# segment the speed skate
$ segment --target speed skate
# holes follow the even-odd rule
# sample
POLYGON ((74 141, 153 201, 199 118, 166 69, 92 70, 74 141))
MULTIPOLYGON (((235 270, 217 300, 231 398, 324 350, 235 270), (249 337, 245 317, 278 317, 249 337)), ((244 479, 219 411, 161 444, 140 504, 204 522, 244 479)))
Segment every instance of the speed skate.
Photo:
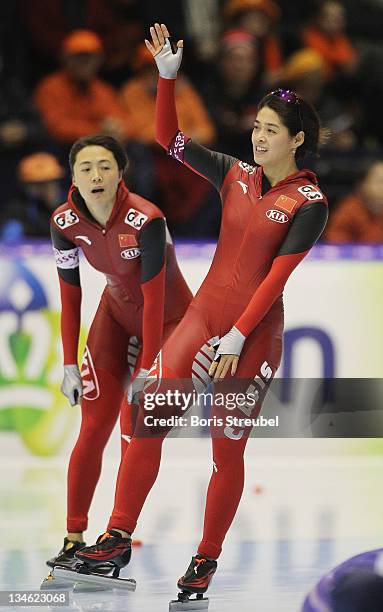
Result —
POLYGON ((200 610, 207 610, 209 605, 209 599, 204 596, 217 568, 217 561, 205 558, 199 554, 193 557, 187 570, 183 576, 178 580, 177 585, 180 591, 177 600, 172 600, 169 604, 169 612, 195 611, 200 610))
POLYGON ((205 598, 202 594, 198 594, 192 598, 190 597, 194 594, 183 591, 183 592, 178 594, 178 600, 172 600, 169 604, 169 612, 182 612, 187 610, 191 612, 199 610, 207 610, 209 605, 209 598, 205 598))
POLYGON ((124 538, 118 531, 111 530, 99 536, 95 545, 85 546, 75 552, 75 561, 73 565, 56 563, 51 571, 51 577, 55 580, 65 581, 70 584, 74 584, 74 590, 78 591, 91 590, 111 590, 115 589, 127 591, 135 591, 137 582, 133 579, 119 578, 120 570, 129 563, 131 555, 131 537, 124 538))
POLYGON ((128 591, 136 591, 136 582, 134 579, 122 578, 118 577, 118 573, 115 568, 110 575, 101 574, 91 570, 86 564, 80 563, 78 567, 71 569, 65 567, 55 566, 51 572, 53 579, 68 583, 73 585, 75 591, 86 590, 94 590, 93 586, 98 590, 111 590, 116 589, 128 591))
POLYGON ((106 591, 111 590, 104 586, 93 583, 85 582, 75 582, 72 580, 61 578, 54 576, 53 572, 52 570, 46 578, 45 578, 40 586, 40 590, 73 590, 73 592, 85 592, 106 591))
POLYGON ((51 570, 48 575, 43 581, 40 586, 40 590, 55 590, 72 589, 74 585, 72 582, 54 576, 52 570, 51 570))

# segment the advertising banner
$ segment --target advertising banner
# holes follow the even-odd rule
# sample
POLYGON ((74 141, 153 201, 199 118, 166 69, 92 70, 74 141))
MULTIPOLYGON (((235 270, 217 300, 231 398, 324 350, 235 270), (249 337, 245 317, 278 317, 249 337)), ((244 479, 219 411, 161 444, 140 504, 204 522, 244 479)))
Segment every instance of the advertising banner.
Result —
MULTIPOLYGON (((315 418, 307 413, 313 410, 311 398, 299 402, 292 392, 291 380, 340 379, 380 379, 383 374, 383 354, 381 348, 383 333, 383 267, 381 247, 337 247, 321 245, 302 263, 289 280, 285 292, 285 326, 283 359, 277 375, 281 380, 278 393, 271 393, 263 411, 266 416, 272 402, 281 412, 281 423, 288 414, 290 424, 297 419, 304 418, 304 427, 271 431, 261 427, 256 436, 304 436, 313 433, 313 423, 323 426, 322 410, 315 407, 315 418)), ((8 248, 1 251, 0 309, 0 439, 13 453, 24 453, 40 456, 55 456, 71 446, 78 426, 79 412, 70 407, 60 391, 62 375, 62 355, 60 331, 60 304, 58 280, 50 246, 45 243, 8 248)), ((209 267, 214 250, 214 244, 181 244, 176 247, 180 264, 193 293, 197 290, 209 267)), ((83 290, 81 348, 85 345, 86 335, 105 283, 103 276, 81 260, 81 279, 83 290)), ((327 427, 322 436, 320 427, 315 434, 325 438, 330 435, 327 427)), ((338 430, 338 437, 354 435, 338 430)), ((338 414, 338 424, 342 416, 338 414)))

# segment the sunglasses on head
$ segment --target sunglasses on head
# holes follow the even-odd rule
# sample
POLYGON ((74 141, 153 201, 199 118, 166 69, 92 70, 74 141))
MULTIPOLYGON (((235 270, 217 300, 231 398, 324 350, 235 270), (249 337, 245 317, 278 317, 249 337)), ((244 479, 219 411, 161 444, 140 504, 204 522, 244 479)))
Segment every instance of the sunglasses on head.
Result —
POLYGON ((274 95, 278 97, 287 103, 295 104, 297 108, 301 131, 303 131, 303 123, 301 113, 300 103, 300 99, 298 95, 293 91, 288 89, 279 88, 272 91, 269 95, 274 95))

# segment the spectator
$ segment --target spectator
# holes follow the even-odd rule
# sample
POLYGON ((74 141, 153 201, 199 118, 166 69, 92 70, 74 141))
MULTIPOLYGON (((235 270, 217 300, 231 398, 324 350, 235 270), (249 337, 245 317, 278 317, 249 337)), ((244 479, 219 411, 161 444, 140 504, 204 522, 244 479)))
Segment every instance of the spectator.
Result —
POLYGON ((222 152, 232 154, 245 161, 252 161, 252 149, 249 135, 253 127, 257 100, 261 98, 264 91, 261 84, 257 82, 256 78, 259 62, 256 40, 249 32, 242 30, 229 30, 222 36, 217 62, 217 70, 210 73, 209 77, 203 86, 203 92, 209 111, 215 122, 217 133, 217 140, 216 147, 222 152))
POLYGON ((105 59, 103 67, 103 77, 109 82, 117 86, 129 75, 131 61, 136 47, 143 37, 143 28, 140 21, 140 0, 20 0, 22 20, 26 31, 32 57, 31 68, 32 82, 43 75, 56 69, 59 63, 63 41, 70 31, 82 28, 91 30, 98 34, 102 40, 105 54, 105 59))
POLYGON ((217 50, 218 40, 220 32, 220 17, 222 0, 183 0, 184 11, 185 15, 185 30, 189 36, 198 59, 204 62, 208 62, 214 59, 217 50))
POLYGON ((144 29, 140 20, 141 2, 137 0, 88 0, 87 27, 95 31, 102 38, 105 54, 105 61, 102 68, 102 76, 110 83, 116 87, 120 87, 123 82, 134 73, 132 63, 137 47, 141 42, 144 36, 144 29))
MULTIPOLYGON (((138 48, 135 62, 136 76, 125 84, 121 91, 121 102, 124 110, 129 117, 131 126, 130 131, 130 137, 134 140, 148 144, 156 144, 154 123, 155 115, 155 108, 158 73, 152 57, 144 44, 138 48)), ((202 100, 194 88, 184 76, 177 82, 176 103, 182 129, 201 144, 208 145, 213 142, 215 135, 213 124, 209 117, 202 100)))
POLYGON ((375 160, 369 164, 364 174, 353 192, 339 203, 335 211, 330 217, 328 228, 324 238, 329 241, 345 242, 383 243, 383 160, 375 160))
POLYGON ((330 137, 327 144, 332 148, 344 151, 353 150, 357 144, 357 137, 353 128, 357 118, 353 116, 351 110, 339 102, 326 87, 326 65, 322 56, 316 51, 310 48, 304 48, 295 52, 288 58, 283 71, 283 80, 286 87, 290 88, 317 108, 319 114, 324 125, 330 129, 330 137))
POLYGON ((303 40, 305 45, 317 51, 322 57, 325 62, 326 68, 326 78, 331 79, 341 74, 350 76, 354 73, 357 65, 358 55, 352 43, 349 39, 345 31, 346 25, 346 15, 345 10, 342 4, 336 0, 325 0, 318 4, 318 10, 311 26, 305 28, 303 32, 303 40))
POLYGON ((41 146, 40 142, 45 136, 38 112, 34 107, 28 90, 26 75, 28 68, 28 60, 17 15, 17 6, 13 3, 1 3, 0 8, 0 169, 0 181, 2 198, 3 202, 8 202, 10 198, 16 195, 16 189, 13 181, 8 178, 15 175, 18 162, 24 155, 41 146))
POLYGON ((2 213, 0 236, 3 241, 11 242, 19 240, 26 236, 31 237, 48 237, 50 233, 50 217, 53 211, 64 198, 60 182, 65 173, 55 157, 51 154, 46 152, 37 152, 23 158, 19 163, 17 175, 19 184, 19 193, 17 197, 11 200, 2 213))
POLYGON ((62 69, 46 77, 38 84, 35 94, 35 99, 49 134, 60 144, 68 146, 75 140, 84 135, 91 133, 100 132, 114 137, 119 140, 124 140, 128 135, 128 123, 127 118, 118 101, 117 95, 113 88, 96 77, 102 63, 103 51, 101 40, 94 32, 86 30, 76 30, 67 36, 63 41, 62 69))
POLYGON ((29 146, 32 146, 44 137, 44 133, 39 116, 33 105, 28 92, 24 84, 17 74, 9 74, 5 73, 1 55, 0 57, 0 152, 6 156, 11 156, 29 146))
POLYGON ((87 26, 85 16, 87 0, 18 0, 21 22, 24 29, 24 38, 29 49, 30 63, 29 80, 32 87, 40 79, 46 74, 57 69, 60 61, 63 40, 70 31, 87 26))
POLYGON ((10 76, 3 75, 0 56, 0 159, 1 175, 0 179, 2 198, 5 203, 16 194, 14 183, 8 179, 15 174, 18 163, 23 155, 32 150, 45 139, 44 131, 38 114, 32 103, 30 96, 17 74, 10 76))
POLYGON ((263 79, 268 88, 279 80, 282 66, 282 54, 278 37, 275 32, 275 25, 279 19, 280 15, 280 10, 276 3, 271 0, 227 0, 223 13, 226 23, 227 28, 237 28, 246 30, 255 36, 258 42, 259 48, 258 77, 263 79))

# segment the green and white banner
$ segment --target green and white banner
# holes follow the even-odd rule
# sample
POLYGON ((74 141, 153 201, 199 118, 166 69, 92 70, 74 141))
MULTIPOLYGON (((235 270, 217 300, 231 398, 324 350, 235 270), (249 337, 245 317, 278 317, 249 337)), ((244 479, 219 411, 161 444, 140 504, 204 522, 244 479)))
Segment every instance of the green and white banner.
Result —
MULTIPOLYGON (((62 373, 62 356, 60 332, 60 306, 58 281, 50 246, 44 245, 23 245, 0 251, 0 435, 1 447, 7 456, 22 455, 52 456, 68 452, 76 436, 80 410, 71 408, 60 392, 62 373)), ((383 327, 383 261, 373 252, 360 251, 355 254, 322 246, 294 272, 285 289, 285 331, 283 360, 277 376, 285 378, 383 378, 383 353, 382 349, 383 327)), ((214 246, 181 244, 177 249, 182 270, 193 291, 198 288, 209 267, 214 246)), ((104 285, 103 277, 81 260, 83 294, 81 346, 85 344, 86 335, 104 285)))

